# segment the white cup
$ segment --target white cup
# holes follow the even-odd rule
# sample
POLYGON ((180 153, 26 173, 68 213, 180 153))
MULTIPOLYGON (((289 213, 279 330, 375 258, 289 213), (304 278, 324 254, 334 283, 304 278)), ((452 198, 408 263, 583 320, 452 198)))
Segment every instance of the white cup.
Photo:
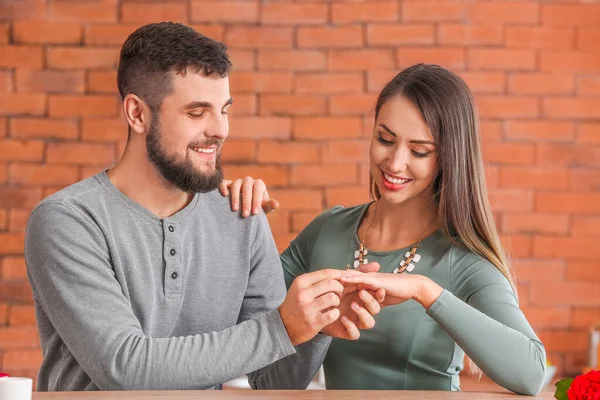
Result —
POLYGON ((33 381, 31 378, 13 377, 4 377, 0 379, 0 400, 32 400, 32 395, 33 381))

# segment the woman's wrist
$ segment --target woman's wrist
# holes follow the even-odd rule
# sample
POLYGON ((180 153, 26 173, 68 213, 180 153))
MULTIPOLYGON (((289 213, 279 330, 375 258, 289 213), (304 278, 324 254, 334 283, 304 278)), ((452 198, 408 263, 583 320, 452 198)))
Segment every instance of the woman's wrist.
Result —
POLYGON ((427 311, 442 293, 444 289, 436 283, 430 279, 426 277, 422 276, 421 282, 417 287, 417 292, 415 296, 415 300, 421 304, 427 311))

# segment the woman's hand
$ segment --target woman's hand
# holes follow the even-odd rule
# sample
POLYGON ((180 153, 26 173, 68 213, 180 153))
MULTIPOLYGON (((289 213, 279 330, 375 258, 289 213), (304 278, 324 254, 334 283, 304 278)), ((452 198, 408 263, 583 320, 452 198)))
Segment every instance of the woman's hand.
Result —
POLYGON ((255 180, 248 176, 242 179, 237 179, 233 181, 227 180, 223 180, 219 187, 220 192, 224 196, 228 196, 231 192, 231 203, 232 211, 238 211, 240 202, 240 194, 242 198, 242 217, 248 217, 251 213, 254 215, 258 214, 261 207, 264 211, 267 214, 275 210, 279 207, 278 201, 274 199, 270 199, 266 186, 263 181, 259 179, 255 180))
POLYGON ((382 304, 385 306, 399 304, 407 300, 414 299, 428 309, 443 292, 443 288, 438 285, 430 279, 424 276, 415 274, 367 273, 356 271, 347 271, 341 280, 347 288, 352 285, 356 285, 356 290, 367 290, 376 291, 381 289, 385 289, 385 298, 382 304))
MULTIPOLYGON (((366 290, 358 290, 357 285, 351 285, 344 288, 343 292, 340 296, 340 303, 338 307, 341 316, 336 321, 325 327, 320 332, 330 336, 350 340, 357 340, 360 336, 360 330, 369 329, 373 328, 375 324, 374 316, 380 312, 382 304, 385 298, 385 289, 380 289, 376 291, 366 290)), ((377 272, 380 267, 378 263, 374 262, 361 266, 359 270, 363 272, 377 272)))
POLYGON ((357 292, 343 294, 338 307, 341 316, 334 322, 323 328, 321 332, 329 336, 350 340, 357 340, 360 336, 360 330, 369 329, 373 328, 375 324, 374 316, 380 312, 382 303, 385 297, 385 291, 381 289, 376 292, 365 290, 361 290, 357 292))

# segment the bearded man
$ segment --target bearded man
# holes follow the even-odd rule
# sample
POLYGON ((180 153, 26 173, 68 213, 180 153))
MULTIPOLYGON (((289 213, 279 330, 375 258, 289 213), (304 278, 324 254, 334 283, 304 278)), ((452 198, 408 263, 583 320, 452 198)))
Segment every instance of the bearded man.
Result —
POLYGON ((325 270, 299 278, 287 293, 279 256, 264 213, 248 219, 231 211, 228 199, 221 196, 217 189, 223 178, 218 157, 228 133, 228 111, 233 102, 229 88, 230 62, 224 45, 178 23, 157 23, 143 26, 131 34, 121 49, 117 80, 123 113, 128 126, 128 141, 122 158, 111 168, 57 192, 41 202, 31 214, 26 231, 25 254, 29 280, 33 289, 38 328, 44 358, 38 376, 38 391, 219 389, 228 380, 247 374, 253 388, 305 388, 320 367, 329 342, 320 331, 343 332, 343 328, 331 329, 332 324, 340 324, 341 271, 325 270))

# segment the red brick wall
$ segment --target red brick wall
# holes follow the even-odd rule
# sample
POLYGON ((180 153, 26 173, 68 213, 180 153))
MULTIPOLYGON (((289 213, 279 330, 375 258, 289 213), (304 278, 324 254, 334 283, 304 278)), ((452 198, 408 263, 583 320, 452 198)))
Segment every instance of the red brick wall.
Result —
POLYGON ((550 359, 568 373, 577 372, 586 361, 588 327, 600 321, 600 275, 596 272, 600 259, 600 173, 600 4, 588 1, 432 1, 426 0, 347 2, 170 1, 1 0, 0 5, 0 369, 23 375, 34 375, 41 359, 23 256, 23 233, 29 212, 45 196, 114 163, 122 150, 126 134, 115 92, 115 69, 119 48, 127 34, 142 23, 167 19, 184 21, 229 45, 236 70, 230 77, 235 100, 231 120, 231 135, 224 151, 229 178, 248 174, 264 178, 283 208, 270 217, 277 242, 281 248, 322 209, 338 204, 354 204, 367 200, 367 170, 365 163, 371 125, 370 109, 381 86, 397 69, 419 62, 437 62, 460 73, 475 91, 483 122, 484 152, 489 165, 490 195, 503 237, 509 242, 517 269, 522 307, 546 345, 550 359))

